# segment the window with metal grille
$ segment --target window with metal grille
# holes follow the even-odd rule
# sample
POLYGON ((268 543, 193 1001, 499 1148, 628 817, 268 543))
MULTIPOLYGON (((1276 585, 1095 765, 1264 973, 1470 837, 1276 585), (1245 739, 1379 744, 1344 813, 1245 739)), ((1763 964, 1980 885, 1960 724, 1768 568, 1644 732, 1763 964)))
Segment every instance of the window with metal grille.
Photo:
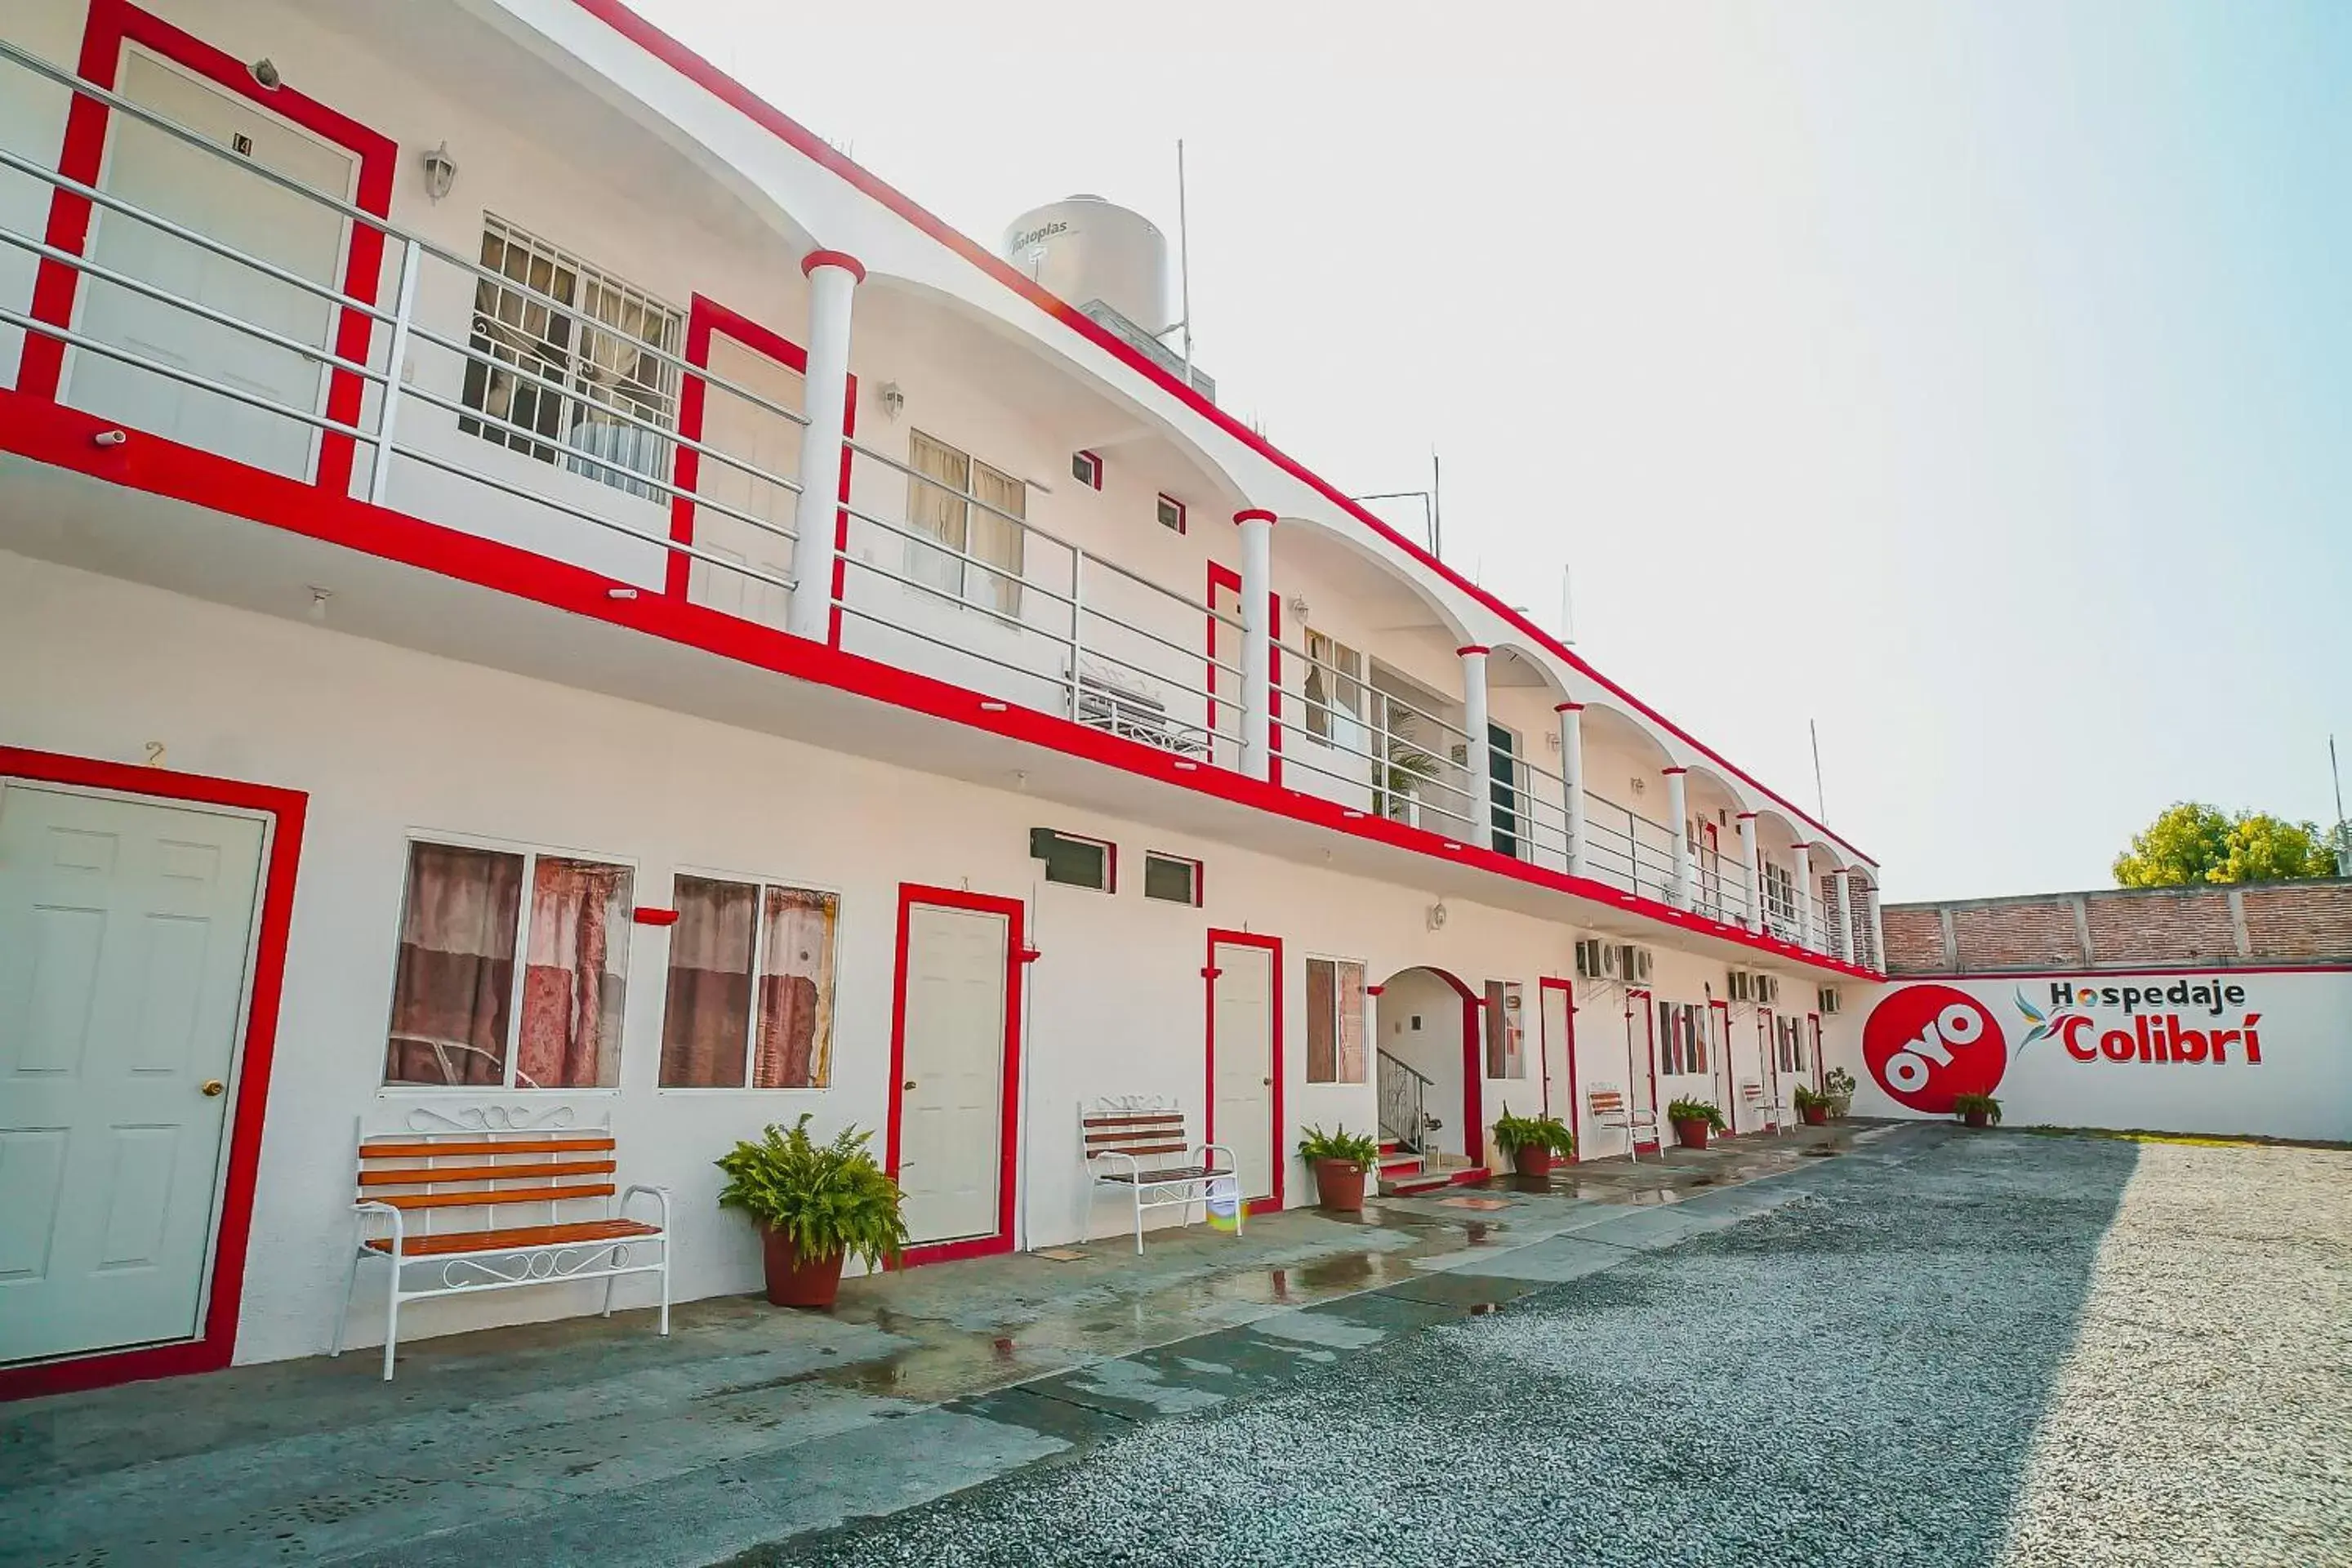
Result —
POLYGON ((677 353, 685 325, 682 312, 493 216, 487 216, 480 263, 501 279, 478 278, 461 402, 485 417, 459 416, 460 430, 650 500, 659 493, 645 480, 668 479, 678 385, 677 367, 661 355, 677 353))

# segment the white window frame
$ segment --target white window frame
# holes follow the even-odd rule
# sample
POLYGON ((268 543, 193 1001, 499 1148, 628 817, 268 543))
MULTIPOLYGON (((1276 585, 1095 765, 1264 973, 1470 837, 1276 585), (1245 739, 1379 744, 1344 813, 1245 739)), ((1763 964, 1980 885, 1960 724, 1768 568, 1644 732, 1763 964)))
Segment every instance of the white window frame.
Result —
POLYGON ((681 864, 669 867, 671 908, 676 909, 677 879, 685 878, 751 886, 758 889, 754 917, 751 977, 752 988, 744 1037, 743 1083, 734 1086, 666 1085, 661 1082, 661 1049, 667 1027, 669 956, 666 946, 663 957, 663 1007, 655 1037, 653 1079, 656 1094, 694 1096, 823 1094, 832 1090, 834 1057, 828 1056, 827 1081, 821 1085, 761 1087, 752 1083, 752 1058, 760 1021, 759 987, 766 949, 765 890, 773 886, 833 897, 836 912, 833 929, 832 976, 835 993, 835 1047, 838 1048, 840 1020, 838 1000, 844 960, 843 932, 848 895, 841 886, 829 882, 681 864))
POLYGON ((1159 492, 1155 498, 1155 522, 1164 529, 1181 536, 1189 533, 1189 519, 1187 504, 1165 492, 1159 492), (1159 513, 1161 505, 1174 508, 1177 521, 1171 525, 1159 513))
POLYGON ((378 1100, 414 1095, 447 1097, 512 1091, 535 1096, 551 1094, 612 1096, 619 1094, 631 1050, 625 1001, 637 984, 638 946, 634 918, 630 919, 629 961, 624 971, 623 1027, 614 1085, 529 1087, 516 1082, 520 1050, 521 1019, 526 993, 531 895, 539 859, 548 858, 625 868, 630 874, 631 916, 637 906, 644 867, 634 858, 488 836, 411 828, 403 834, 399 885, 390 949, 394 963, 385 995, 382 1039, 388 1047, 397 992, 401 929, 405 918, 414 845, 421 843, 438 847, 523 856, 524 865, 518 894, 514 972, 507 1018, 504 1076, 499 1086, 384 1081, 383 1060, 377 1062, 378 1100))
POLYGON ((1774 861, 1765 860, 1762 864, 1763 900, 1767 914, 1791 921, 1796 917, 1795 880, 1792 869, 1774 861))
POLYGON ((637 498, 667 504, 667 494, 647 481, 671 481, 682 374, 675 361, 682 353, 688 314, 666 300, 495 213, 485 212, 476 261, 504 281, 477 276, 467 338, 474 351, 504 364, 516 389, 529 388, 534 404, 553 400, 559 430, 541 433, 533 420, 515 418, 512 396, 503 414, 489 407, 495 368, 469 356, 460 389, 459 431, 637 498), (479 258, 494 238, 503 247, 571 275, 572 299, 553 286, 539 291, 568 306, 568 314, 519 292, 532 284, 479 258), (553 346, 552 337, 537 340, 498 318, 496 292, 488 313, 481 308, 484 289, 514 291, 526 320, 535 311, 567 323, 559 363, 533 353, 534 342, 553 346), (591 343, 607 338, 626 350, 655 350, 653 383, 626 378, 618 392, 583 369, 602 363, 591 343), (661 324, 658 337, 642 337, 602 322, 589 302, 600 289, 661 324), (613 451, 579 444, 576 434, 595 422, 592 411, 601 408, 632 416, 663 434, 617 421, 604 421, 613 451), (514 374, 517 368, 562 385, 562 390, 514 374), (528 437, 488 421, 500 420, 533 432, 528 437), (481 377, 478 403, 469 394, 478 370, 481 377))
MULTIPOLYGON (((1302 1032, 1300 1058, 1301 1082, 1314 1086, 1360 1087, 1371 1082, 1372 1057, 1378 1044, 1371 1020, 1359 1016, 1360 1076, 1352 1079, 1335 1075, 1343 1072, 1340 1026, 1344 1007, 1337 966, 1353 965, 1362 977, 1359 994, 1368 999, 1370 994, 1370 963, 1359 957, 1332 953, 1310 952, 1304 954, 1304 963, 1326 963, 1334 965, 1333 1067, 1335 1077, 1327 1080, 1309 1077, 1311 1059, 1311 1034, 1302 1032)), ((1300 973, 1302 1007, 1310 992, 1306 983, 1306 971, 1303 967, 1300 973)), ((1311 1018, 1306 1024, 1311 1031, 1311 1018)))
POLYGON ((1143 858, 1143 897, 1148 900, 1178 904, 1181 907, 1201 908, 1204 902, 1204 862, 1197 858, 1147 848, 1143 858), (1185 901, 1161 898, 1150 892, 1150 871, 1153 861, 1181 864, 1188 868, 1191 873, 1190 896, 1185 901))
POLYGON ((1103 489, 1104 463, 1100 456, 1089 449, 1079 449, 1072 454, 1072 470, 1074 479, 1098 492, 1103 489), (1079 471, 1082 465, 1085 472, 1079 471))
POLYGON ((1050 874, 1052 863, 1049 858, 1039 858, 1039 878, 1044 885, 1115 897, 1118 887, 1118 846, 1116 841, 1091 835, 1068 832, 1055 828, 1048 828, 1056 839, 1094 846, 1103 849, 1104 882, 1099 886, 1055 879, 1050 874))

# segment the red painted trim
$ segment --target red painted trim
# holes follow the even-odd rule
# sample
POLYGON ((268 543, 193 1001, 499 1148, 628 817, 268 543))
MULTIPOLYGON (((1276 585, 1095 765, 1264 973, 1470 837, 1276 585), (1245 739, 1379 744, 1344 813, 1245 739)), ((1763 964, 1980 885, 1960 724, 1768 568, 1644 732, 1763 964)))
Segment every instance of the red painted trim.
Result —
MULTIPOLYGON (((1281 600, 1279 593, 1270 588, 1268 597, 1270 635, 1269 672, 1271 690, 1269 698, 1269 784, 1279 787, 1282 778, 1283 728, 1280 722, 1282 701, 1281 600)), ((1207 563, 1208 603, 1213 608, 1208 616, 1208 686, 1213 690, 1219 672, 1215 668, 1217 637, 1222 624, 1213 612, 1215 595, 1220 586, 1232 589, 1238 602, 1242 583, 1238 572, 1213 560, 1207 563)), ((1213 695, 1208 699, 1206 725, 1214 737, 1218 706, 1213 695)))
POLYGON ((1574 1022, 1575 1005, 1572 982, 1564 978, 1539 975, 1538 984, 1538 1036, 1541 1057, 1542 1114, 1550 1116, 1549 1089, 1550 1079, 1549 1041, 1548 1036, 1549 1016, 1544 1005, 1544 994, 1556 989, 1567 997, 1566 1022, 1567 1037, 1564 1058, 1568 1068, 1570 1105, 1575 1104, 1575 1052, 1574 1022))
MULTIPOLYGON (((1652 708, 1492 594, 1473 583, 1188 385, 1182 380, 939 218, 629 9, 621 0, 572 0, 578 5, 652 56, 951 251, 1060 323, 1173 396, 1207 423, 1318 491, 1330 503, 1512 626, 1525 639, 1570 666, 1801 821, 1828 830, 1652 708)), ((1849 846, 1857 858, 1874 858, 1849 846)))
POLYGON ((1272 1120, 1271 1154, 1273 1192, 1270 1197, 1249 1203, 1247 1213, 1279 1212, 1285 1205, 1288 1153, 1285 1139, 1285 1057, 1284 957, 1281 938, 1212 928, 1206 933, 1204 1042, 1206 1096, 1203 1116, 1203 1142, 1214 1142, 1216 1097, 1215 983, 1223 972, 1216 963, 1219 944, 1261 948, 1271 953, 1272 1120))
POLYGON ((1464 645, 1455 650, 1458 657, 1488 656, 1491 652, 1490 647, 1481 645, 1464 645))
POLYGON ((680 911, 675 909, 640 907, 632 910, 631 917, 633 923, 652 927, 667 927, 675 925, 680 918, 680 911))
MULTIPOLYGON (((123 0, 90 0, 76 70, 95 87, 114 90, 125 44, 135 43, 283 120, 356 154, 358 168, 352 204, 377 216, 387 216, 398 155, 395 141, 291 89, 263 89, 243 62, 123 0)), ((59 173, 86 185, 100 184, 111 110, 94 99, 77 95, 70 104, 58 166, 59 173)), ((60 329, 73 325, 80 274, 66 263, 45 258, 38 266, 29 314, 60 329)), ((341 290, 351 299, 368 305, 375 301, 385 242, 380 228, 352 223, 341 290)), ((66 344, 28 331, 21 355, 16 388, 28 395, 54 401, 60 386, 66 344)), ((93 205, 81 197, 53 189, 45 234, 49 246, 78 255, 86 254, 93 205)), ((339 496, 350 490, 354 458, 352 437, 322 432, 314 484, 339 496)), ((332 351, 347 361, 367 361, 373 319, 349 305, 341 307, 332 351)), ((351 370, 331 370, 325 416, 355 426, 362 413, 362 382, 351 370)))
POLYGON ((1234 512, 1233 521, 1237 525, 1249 521, 1262 521, 1271 525, 1278 521, 1276 512, 1262 509, 1246 509, 1234 512))
POLYGON ((1814 1089, 1818 1093, 1825 1093, 1825 1066, 1823 1058, 1822 1016, 1818 1012, 1809 1012, 1807 1016, 1810 1026, 1811 1043, 1812 1055, 1811 1070, 1814 1089))
POLYGON ((866 279, 866 271, 863 264, 855 257, 844 252, 827 249, 819 249, 807 253, 800 265, 804 276, 811 275, 819 267, 835 267, 850 272, 856 283, 863 284, 866 279))
POLYGON ((957 1239, 908 1248, 901 1267, 912 1267, 1012 1251, 1014 1245, 1014 1220, 1020 1142, 1019 1110, 1022 997, 1028 952, 1024 934, 1025 905, 1021 900, 903 882, 899 885, 891 1026, 889 1100, 886 1124, 886 1168, 895 1181, 900 1167, 905 1050, 907 971, 912 907, 919 904, 1003 916, 1008 922, 997 1232, 993 1236, 957 1239))
POLYGON ((1098 492, 1103 489, 1104 463, 1100 455, 1089 449, 1078 449, 1074 456, 1087 460, 1090 471, 1085 480, 1094 489, 1098 492))
POLYGON ((1555 704, 1555 712, 1582 711, 1585 705, 1580 702, 1566 701, 1555 704))
MULTIPOLYGON (((1640 1014, 1643 1022, 1650 1102, 1654 1116, 1654 1131, 1656 1141, 1647 1144, 1633 1142, 1632 1146, 1635 1152, 1644 1149, 1656 1150, 1662 1146, 1665 1106, 1659 1100, 1657 1088, 1657 1049, 1654 993, 1646 988, 1628 987, 1624 994, 1629 1056, 1632 1044, 1632 1020, 1634 1016, 1634 997, 1641 998, 1640 1014)), ((1629 1081, 1627 1091, 1629 1105, 1631 1086, 1629 1081)))
POLYGON ((1742 811, 1735 815, 1735 820, 1741 821, 1755 820, 1759 814, 1751 811, 1742 811))
POLYGON ((1685 766, 1673 765, 1660 769, 1661 775, 1666 776, 1685 775, 1689 770, 1685 766))
MULTIPOLYGON (((1160 503, 1164 503, 1176 510, 1177 521, 1174 531, 1181 535, 1189 535, 1189 509, 1185 503, 1164 492, 1157 492, 1155 498, 1155 508, 1160 503)), ((1159 521, 1155 509, 1155 521, 1159 521)), ((1161 521, 1160 526, 1167 526, 1161 521)))
POLYGON ((80 1356, 0 1370, 0 1400, 62 1393, 144 1379, 220 1370, 233 1358, 308 798, 304 793, 237 781, 0 746, 0 775, 265 813, 274 824, 258 907, 249 1006, 239 1047, 238 1087, 229 1140, 206 1314, 198 1338, 183 1343, 80 1356))
POLYGON ((1715 1083, 1718 1070, 1722 1075, 1722 1080, 1727 1087, 1723 1092, 1727 1110, 1736 1102, 1737 1095, 1730 1089, 1737 1085, 1732 1076, 1733 1035, 1730 1014, 1730 1004, 1727 999, 1710 998, 1708 1007, 1711 1014, 1719 1013, 1721 1016, 1720 1041, 1720 1054, 1723 1059, 1719 1063, 1710 1062, 1710 1083, 1715 1083))
MULTIPOLYGON (((984 710, 985 694, 858 655, 824 645, 657 593, 618 601, 608 595, 619 580, 487 538, 345 498, 158 437, 101 449, 90 438, 110 425, 82 412, 0 387, 0 448, 47 465, 266 524, 804 680, 841 689, 1302 822, 1423 854, 1441 854, 1442 836, 1218 767, 1185 766, 1173 753, 1014 703, 984 710)), ((1721 938, 1805 967, 1874 982, 1884 975, 1737 926, 1724 925, 1586 877, 1572 877, 1527 860, 1475 848, 1445 856, 1450 860, 1639 915, 1657 924, 1721 938)))

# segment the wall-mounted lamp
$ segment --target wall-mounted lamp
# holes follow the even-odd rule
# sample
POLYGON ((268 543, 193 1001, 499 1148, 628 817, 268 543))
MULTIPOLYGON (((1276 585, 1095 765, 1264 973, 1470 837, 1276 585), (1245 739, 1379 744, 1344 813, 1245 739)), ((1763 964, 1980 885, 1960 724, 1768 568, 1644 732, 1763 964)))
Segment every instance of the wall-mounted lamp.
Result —
POLYGON ((1637 775, 1631 778, 1629 782, 1633 793, 1639 795, 1643 794, 1646 789, 1645 780, 1637 775))
POLYGON ((324 624, 328 616, 328 605, 332 596, 332 591, 312 584, 309 590, 311 596, 311 603, 308 611, 309 618, 315 623, 324 624))
POLYGON ((1309 604, 1303 596, 1293 596, 1288 602, 1287 607, 1296 619, 1306 622, 1309 617, 1309 604))
POLYGON ((449 194, 457 172, 457 165, 447 151, 446 139, 434 149, 423 154, 423 163, 425 188, 429 199, 436 204, 449 194))
POLYGON ((1429 907, 1426 912, 1427 927, 1432 931, 1442 931, 1447 923, 1449 912, 1445 904, 1441 900, 1429 907))
POLYGON ((264 57, 252 61, 247 68, 257 84, 266 90, 276 91, 282 84, 282 75, 270 58, 264 57))
POLYGON ((895 381, 883 383, 878 391, 879 397, 886 417, 894 422, 899 418, 904 410, 906 400, 903 392, 895 381))

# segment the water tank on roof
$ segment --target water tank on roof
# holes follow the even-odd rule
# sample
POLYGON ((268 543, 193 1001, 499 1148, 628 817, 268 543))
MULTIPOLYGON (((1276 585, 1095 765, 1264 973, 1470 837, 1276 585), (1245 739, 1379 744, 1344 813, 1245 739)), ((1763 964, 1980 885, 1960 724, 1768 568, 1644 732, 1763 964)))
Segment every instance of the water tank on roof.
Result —
POLYGON ((1150 335, 1171 326, 1169 244, 1160 229, 1146 217, 1097 195, 1081 194, 1024 212, 1006 226, 1000 250, 1006 260, 1057 297, 1081 308, 1098 299, 1150 335))

